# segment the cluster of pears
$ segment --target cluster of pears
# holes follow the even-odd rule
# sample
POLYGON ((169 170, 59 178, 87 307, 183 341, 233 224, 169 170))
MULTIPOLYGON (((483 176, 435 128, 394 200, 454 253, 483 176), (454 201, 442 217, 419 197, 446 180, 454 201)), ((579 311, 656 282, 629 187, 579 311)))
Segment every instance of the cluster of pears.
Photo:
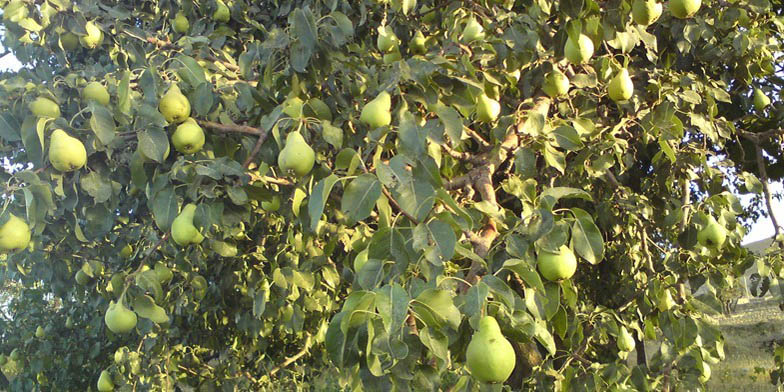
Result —
POLYGON ((708 216, 707 222, 699 232, 698 231, 697 238, 698 242, 703 246, 710 249, 717 250, 721 249, 726 240, 727 234, 726 228, 717 222, 713 216, 708 216))
POLYGON ((278 167, 285 173, 292 173, 297 177, 302 177, 308 174, 312 169, 315 163, 315 152, 306 141, 299 131, 292 131, 287 135, 284 147, 280 152, 278 156, 278 167))
POLYGON ((577 260, 575 255, 568 246, 562 245, 557 252, 553 252, 543 249, 539 250, 537 254, 537 267, 543 277, 548 280, 554 282, 571 278, 576 271, 577 265, 577 260))
POLYGON ((184 154, 193 154, 201 150, 206 140, 205 134, 203 130, 194 119, 190 117, 191 111, 191 106, 189 100, 181 91, 177 84, 173 84, 162 97, 159 102, 159 110, 169 124, 179 124, 172 135, 171 139, 174 146, 177 151, 184 154))
POLYGON ((31 240, 31 231, 29 225, 22 219, 12 214, 9 214, 9 218, 0 228, 0 252, 14 252, 26 248, 31 240))
POLYGON ((183 207, 181 213, 173 220, 171 228, 171 235, 173 240, 180 246, 187 246, 191 244, 198 244, 202 242, 204 238, 194 224, 194 217, 197 207, 195 204, 189 203, 183 207))
POLYGON ((515 368, 516 356, 513 346, 504 336, 496 319, 491 316, 485 316, 480 319, 478 330, 473 335, 466 351, 466 364, 472 376, 478 381, 486 383, 501 383, 507 380, 515 368))

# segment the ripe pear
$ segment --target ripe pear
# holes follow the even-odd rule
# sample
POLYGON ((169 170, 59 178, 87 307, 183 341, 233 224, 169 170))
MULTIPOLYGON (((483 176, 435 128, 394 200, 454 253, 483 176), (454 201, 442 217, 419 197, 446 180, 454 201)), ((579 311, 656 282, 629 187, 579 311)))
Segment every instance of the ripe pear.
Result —
POLYGON ((176 84, 173 84, 160 100, 159 103, 159 110, 169 124, 175 123, 178 124, 189 118, 191 110, 191 106, 189 101, 186 96, 184 96, 179 88, 176 84))
POLYGON ((85 165, 87 160, 87 155, 86 150, 83 144, 80 140, 69 135, 63 129, 57 129, 52 132, 50 139, 49 154, 49 161, 56 170, 63 172, 68 172, 77 170, 85 165))
POLYGON ((701 0, 669 0, 669 6, 670 12, 674 17, 682 19, 690 18, 695 15, 701 6, 701 0))
POLYGON ((230 18, 230 11, 226 4, 221 0, 216 0, 217 7, 213 14, 212 18, 217 22, 220 22, 224 23, 229 22, 230 18))
POLYGON ((80 37, 79 40, 82 46, 88 49, 93 49, 97 47, 102 43, 103 39, 103 33, 101 29, 92 21, 88 21, 85 25, 86 35, 80 37))
POLYGON ((60 115, 60 110, 58 104, 50 99, 43 97, 39 97, 29 104, 29 108, 34 115, 38 117, 47 118, 58 118, 60 115))
POLYGON ((99 392, 109 392, 114 390, 114 386, 111 378, 111 374, 107 370, 103 370, 101 373, 97 382, 97 388, 99 392))
POLYGON ((110 96, 106 88, 99 82, 94 81, 87 84, 82 90, 82 99, 86 101, 93 100, 100 104, 104 106, 108 105, 110 101, 110 96))
POLYGON ((501 110, 501 107, 499 102, 489 97, 484 93, 483 93, 477 97, 477 100, 475 105, 476 119, 481 122, 491 122, 496 120, 500 114, 501 110))
POLYGON ((713 216, 709 216, 706 225, 698 232, 697 237, 698 242, 703 246, 714 249, 721 249, 726 239, 727 235, 726 229, 717 222, 713 216))
POLYGON ((556 98, 568 93, 570 86, 570 82, 567 76, 561 71, 556 69, 545 76, 545 80, 542 89, 546 94, 552 98, 556 98))
POLYGON ((44 338, 46 334, 45 333, 44 329, 42 326, 38 326, 35 332, 35 337, 40 339, 44 338))
POLYGON ((79 37, 75 34, 71 32, 66 32, 61 34, 59 38, 60 38, 60 43, 62 47, 65 51, 72 51, 76 49, 79 45, 79 37))
POLYGON ((181 246, 186 246, 190 244, 197 244, 202 242, 204 238, 197 228, 193 224, 194 215, 197 207, 195 204, 186 204, 183 208, 179 215, 173 221, 171 229, 171 236, 176 243, 181 246))
POLYGON ((409 43, 409 47, 412 53, 419 54, 425 54, 427 51, 425 44, 426 42, 426 38, 420 29, 414 35, 409 43))
POLYGON ((576 271, 577 265, 576 257, 569 247, 562 245, 559 249, 558 253, 553 253, 546 250, 539 250, 537 258, 538 269, 543 277, 550 281, 558 281, 571 278, 576 271))
POLYGON ((755 88, 753 95, 753 105, 757 111, 762 111, 769 105, 771 101, 769 97, 759 88, 755 88))
POLYGON ((635 342, 634 338, 631 334, 626 328, 625 326, 621 326, 619 334, 616 341, 617 347, 620 351, 624 352, 628 352, 632 351, 635 347, 635 342))
POLYGON ((361 111, 360 120, 363 123, 373 129, 391 124, 391 95, 386 91, 382 91, 378 96, 366 104, 361 111))
POLYGON ((627 69, 623 67, 611 80, 608 86, 608 94, 611 99, 616 102, 625 101, 632 97, 634 88, 632 80, 627 69))
POLYGON ((205 142, 205 135, 202 128, 199 126, 193 118, 189 118, 177 127, 171 138, 172 139, 172 143, 177 151, 184 154, 192 154, 201 150, 205 142))
POLYGON ((369 249, 367 248, 358 253, 354 260, 353 264, 354 268, 354 272, 356 275, 367 262, 368 260, 369 249))
POLYGON ((515 368, 516 356, 512 345, 503 335, 495 318, 491 316, 485 316, 480 319, 478 331, 474 333, 466 351, 466 364, 472 376, 478 381, 488 383, 501 383, 507 380, 515 368))
POLYGON ((376 42, 378 50, 384 53, 390 53, 399 46, 400 41, 390 26, 380 26, 377 28, 378 34, 377 40, 376 42))
POLYGON ((104 319, 107 326, 112 332, 119 334, 128 332, 134 329, 137 323, 137 317, 135 312, 125 307, 121 299, 118 302, 110 301, 110 304, 106 311, 104 319))
POLYGON ((311 171, 315 162, 315 152, 307 143, 301 134, 297 131, 293 131, 287 135, 285 146, 280 152, 278 158, 278 165, 283 172, 293 171, 296 177, 303 177, 311 171))
POLYGON ((3 20, 12 22, 17 23, 23 19, 27 18, 29 11, 25 2, 21 0, 11 0, 3 9, 3 20))
POLYGON ((663 9, 662 3, 657 3, 656 0, 634 0, 632 4, 632 17, 635 23, 644 26, 648 26, 656 21, 661 16, 663 9))
POLYGON ((11 213, 7 222, 0 226, 0 252, 5 252, 21 250, 27 247, 31 238, 31 230, 27 223, 22 219, 12 214, 11 213))
POLYGON ((567 39, 564 50, 565 56, 570 63, 577 64, 581 64, 587 62, 592 57, 594 50, 594 45, 592 40, 587 36, 583 34, 580 34, 577 44, 570 38, 567 39))
POLYGON ((470 17, 463 29, 461 37, 461 41, 467 43, 478 40, 482 40, 485 38, 484 27, 479 23, 475 17, 470 17))
POLYGON ((187 33, 190 27, 189 21, 187 17, 185 16, 183 12, 178 12, 175 17, 173 22, 173 26, 174 30, 178 33, 183 34, 187 33))

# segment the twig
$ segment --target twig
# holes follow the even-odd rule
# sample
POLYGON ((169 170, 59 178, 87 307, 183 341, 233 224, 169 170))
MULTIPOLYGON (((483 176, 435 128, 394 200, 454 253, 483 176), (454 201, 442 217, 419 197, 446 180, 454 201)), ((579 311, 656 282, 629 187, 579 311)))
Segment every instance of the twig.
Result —
POLYGON ((466 152, 460 152, 453 149, 446 144, 441 145, 445 151, 452 157, 459 160, 477 164, 481 163, 481 159, 479 156, 466 152))
POLYGON ((258 137, 255 145, 253 149, 244 162, 243 165, 244 168, 247 169, 249 168, 251 163, 253 162, 260 151, 262 145, 266 139, 266 133, 258 137))
POLYGON ((388 190, 383 186, 381 188, 383 193, 394 206, 407 218, 415 225, 418 225, 418 220, 414 217, 401 208, 401 207, 388 190))
POLYGON ((242 133, 254 135, 263 135, 266 139, 266 134, 267 132, 257 128, 244 125, 224 124, 214 122, 210 121, 201 120, 197 120, 198 123, 203 126, 219 132, 226 133, 242 133))
POLYGON ((291 357, 287 358, 284 362, 270 370, 269 375, 270 377, 274 375, 279 371, 289 365, 296 361, 307 353, 311 346, 312 345, 311 336, 307 334, 307 337, 304 346, 298 353, 291 357))

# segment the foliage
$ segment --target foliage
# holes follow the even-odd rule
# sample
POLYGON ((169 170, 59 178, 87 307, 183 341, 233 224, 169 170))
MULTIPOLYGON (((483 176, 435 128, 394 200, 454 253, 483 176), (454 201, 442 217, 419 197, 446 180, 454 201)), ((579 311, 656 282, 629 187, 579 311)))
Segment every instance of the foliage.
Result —
MULTIPOLYGON (((22 351, 20 371, 9 380, 11 390, 89 390, 105 368, 111 372, 116 390, 259 390, 284 385, 292 389, 437 390, 500 389, 474 382, 465 366, 465 350, 482 315, 494 315, 517 354, 516 368, 505 387, 567 390, 696 388, 705 381, 700 369, 723 358, 723 336, 701 317, 706 310, 722 311, 715 289, 697 300, 691 292, 706 282, 721 289, 754 261, 739 243, 745 231, 739 220, 765 212, 743 208, 735 193, 752 193, 761 207, 768 181, 784 177, 781 161, 782 9, 765 0, 705 1, 694 18, 675 19, 667 11, 648 28, 633 23, 630 0, 597 1, 295 0, 225 2, 210 0, 13 2, 6 5, 4 44, 25 66, 0 77, 0 147, 5 158, 3 213, 24 217, 34 231, 29 249, 4 256, 1 275, 13 294, 0 321, 0 352, 22 351), (207 139, 201 151, 182 155, 168 141, 177 126, 158 111, 160 98, 174 85, 179 86, 207 139), (48 164, 49 134, 61 128, 84 143, 89 158, 84 168, 63 174, 48 164), (557 282, 544 281, 537 271, 536 254, 569 246, 580 260, 574 277, 557 282), (315 168, 297 176, 278 168, 278 156, 291 132, 299 132, 315 152, 315 168), (134 331, 114 335, 102 320, 110 301, 122 301, 140 316, 134 331), (170 239, 170 228, 183 206, 197 205, 193 223, 205 240, 181 246, 170 239), (360 119, 364 105, 384 92, 391 96, 391 123, 372 128, 360 119), (563 62, 565 42, 582 34, 594 42, 593 58, 582 64, 563 62), (728 231, 727 242, 716 250, 698 245, 697 234, 711 215, 728 231), (622 67, 632 76, 633 96, 616 104, 607 94, 607 85, 622 67), (564 97, 550 98, 541 91, 546 75, 558 69, 569 77, 572 89, 564 97), (61 115, 54 119, 33 116, 27 105, 41 95, 58 103, 61 115), (80 98, 81 89, 90 81, 103 82, 110 94, 110 104, 80 98), (628 363, 615 344, 623 326, 634 336, 638 353, 628 363), (761 88, 774 102, 762 111, 753 108, 752 89, 761 88), (172 23, 179 12, 191 22, 177 33, 172 23), (91 32, 91 45, 73 45, 71 34, 81 38, 91 32), (367 249, 367 261, 355 272, 354 258, 367 249), (662 343, 646 359, 644 341, 662 343), (50 332, 43 340, 32 336, 39 324, 50 332), (378 34, 385 34, 383 52, 376 47, 378 34), (421 32, 426 44, 408 45, 421 32)), ((781 276, 781 260, 772 258, 770 276, 781 276)))

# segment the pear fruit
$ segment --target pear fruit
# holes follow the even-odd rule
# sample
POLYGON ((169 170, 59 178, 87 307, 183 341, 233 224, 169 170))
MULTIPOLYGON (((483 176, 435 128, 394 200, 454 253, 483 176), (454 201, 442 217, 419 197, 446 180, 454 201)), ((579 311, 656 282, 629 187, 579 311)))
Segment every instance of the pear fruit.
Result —
POLYGON ((99 378, 97 382, 97 390, 100 392, 109 392, 114 390, 114 386, 112 381, 111 374, 107 370, 103 370, 100 374, 99 378))
POLYGON ((391 64, 397 61, 403 60, 402 59, 402 55, 399 50, 400 49, 396 49, 389 53, 384 54, 383 57, 383 63, 386 64, 391 64))
POLYGON ((71 32, 66 32, 61 34, 59 38, 60 39, 60 43, 62 47, 65 51, 72 51, 76 49, 79 45, 79 37, 75 34, 71 32))
POLYGON ((701 6, 701 0, 670 0, 669 5, 670 13, 675 17, 681 19, 685 19, 693 17, 698 11, 701 6))
POLYGON ((420 29, 414 35, 409 43, 409 47, 412 53, 419 54, 425 54, 427 51, 425 44, 426 44, 426 38, 420 29))
POLYGON ((769 105, 771 101, 769 97, 759 88, 755 88, 753 95, 753 102, 754 108, 758 111, 762 111, 769 105))
POLYGON ((461 41, 467 43, 472 42, 478 40, 482 40, 485 38, 485 34, 483 26, 479 23, 475 17, 471 17, 467 22, 462 32, 461 37, 461 41))
POLYGON ((663 10, 663 6, 655 0, 634 0, 632 4, 632 18, 636 24, 644 26, 648 26, 655 22, 661 15, 663 10))
POLYGON ((110 301, 110 304, 105 314, 104 320, 108 328, 113 332, 119 334, 126 333, 134 329, 137 323, 137 318, 136 313, 124 306, 121 298, 118 302, 110 301))
POLYGON ((279 210, 281 203, 280 197, 278 195, 274 195, 270 200, 264 200, 261 202, 261 206, 264 211, 269 212, 274 212, 279 210))
POLYGON ((102 43, 103 39, 103 32, 93 21, 88 21, 85 25, 86 35, 80 37, 79 40, 82 46, 88 49, 93 49, 97 47, 102 43))
POLYGON ((89 83, 82 89, 82 93, 81 95, 83 100, 88 101, 93 100, 100 104, 104 106, 108 105, 110 101, 110 96, 106 88, 99 82, 94 81, 89 83))
POLYGON ((50 162, 55 169, 62 172, 68 172, 77 170, 85 165, 87 160, 87 155, 86 150, 83 144, 80 140, 69 135, 63 129, 55 129, 52 133, 50 138, 49 155, 50 162))
POLYGON ((501 111, 501 107, 499 102, 489 97, 484 93, 478 96, 475 105, 476 119, 481 122, 490 122, 495 121, 498 117, 501 111))
POLYGON ((466 351, 466 364, 472 376, 478 381, 488 383, 502 383, 508 379, 515 367, 516 357, 512 344, 503 335, 495 318, 491 316, 485 316, 480 319, 479 328, 473 335, 466 351))
POLYGON ((28 17, 29 11, 25 2, 21 0, 11 0, 3 9, 3 20, 12 22, 17 23, 28 17))
POLYGON ((378 96, 366 104, 363 108, 360 115, 360 121, 373 129, 380 127, 389 125, 391 122, 391 95, 386 91, 382 91, 378 96))
POLYGON ((287 135, 285 146, 280 152, 278 158, 278 165, 283 172, 287 172, 292 171, 296 177, 302 177, 308 174, 313 168, 315 161, 315 152, 307 143, 299 131, 293 131, 287 135))
POLYGON ((0 252, 10 252, 20 250, 27 247, 31 238, 31 230, 27 223, 22 219, 10 213, 9 219, 0 228, 0 252))
POLYGON ((379 26, 377 29, 378 34, 377 38, 376 43, 378 50, 384 53, 389 53, 393 51, 398 48, 400 41, 396 35, 391 27, 386 25, 384 26, 379 26))
POLYGON ((175 17, 173 22, 173 26, 174 30, 178 33, 183 34, 187 33, 190 27, 190 24, 188 18, 182 12, 178 12, 175 17))
POLYGON ((592 57, 594 50, 594 45, 592 40, 587 36, 583 34, 580 34, 578 41, 574 42, 571 38, 567 38, 564 50, 565 56, 570 63, 577 64, 581 64, 587 62, 592 57))
POLYGON ((220 0, 216 0, 217 7, 213 14, 212 18, 217 22, 227 23, 230 19, 230 11, 226 4, 220 0))
POLYGON ((727 237, 727 232, 725 228, 717 222, 713 216, 709 216, 706 225, 698 232, 697 237, 698 242, 703 246, 714 249, 721 249, 727 237))
POLYGON ((549 97, 556 98, 564 95, 569 92, 570 82, 567 76, 561 71, 556 69, 545 76, 545 80, 542 89, 549 97))
POLYGON ((353 264, 354 268, 354 274, 358 274, 362 267, 367 263, 368 259, 369 250, 367 248, 358 253, 354 260, 353 264))
POLYGON ((190 117, 191 107, 190 103, 186 96, 184 96, 179 88, 176 84, 173 84, 160 100, 159 103, 159 110, 169 124, 175 123, 178 124, 184 121, 190 117))
POLYGON ((616 341, 617 347, 620 351, 624 352, 628 352, 632 351, 635 347, 635 342, 634 338, 625 326, 621 326, 619 334, 616 341))
POLYGON ((577 263, 576 257, 569 247, 562 245, 559 249, 558 253, 553 253, 546 250, 539 250, 537 257, 537 263, 539 271, 543 277, 550 281, 558 281, 571 278, 576 271, 577 263))
POLYGON ((69 328, 73 328, 74 324, 73 320, 71 316, 68 316, 65 323, 65 327, 71 329, 69 328))
POLYGON ((608 94, 611 99, 616 102, 625 101, 632 97, 634 88, 632 80, 627 69, 623 67, 611 80, 608 86, 608 94))
POLYGON ((197 244, 202 242, 204 238, 202 234, 198 230, 193 223, 194 216, 197 206, 194 204, 186 204, 183 208, 179 215, 173 221, 171 229, 171 236, 176 243, 181 246, 186 246, 190 244, 197 244))
POLYGON ((46 335, 46 334, 43 327, 42 326, 38 326, 35 332, 35 337, 41 339, 43 339, 46 335))
POLYGON ((201 150, 205 142, 205 135, 202 128, 199 126, 193 118, 189 118, 178 126, 172 136, 172 143, 177 151, 184 154, 192 154, 201 150))
POLYGON ((83 286, 89 283, 90 277, 81 269, 77 271, 75 275, 75 279, 78 284, 83 286))
POLYGON ((58 118, 60 115, 60 110, 58 104, 50 99, 43 97, 39 97, 29 104, 29 108, 34 115, 38 117, 47 118, 58 118))

